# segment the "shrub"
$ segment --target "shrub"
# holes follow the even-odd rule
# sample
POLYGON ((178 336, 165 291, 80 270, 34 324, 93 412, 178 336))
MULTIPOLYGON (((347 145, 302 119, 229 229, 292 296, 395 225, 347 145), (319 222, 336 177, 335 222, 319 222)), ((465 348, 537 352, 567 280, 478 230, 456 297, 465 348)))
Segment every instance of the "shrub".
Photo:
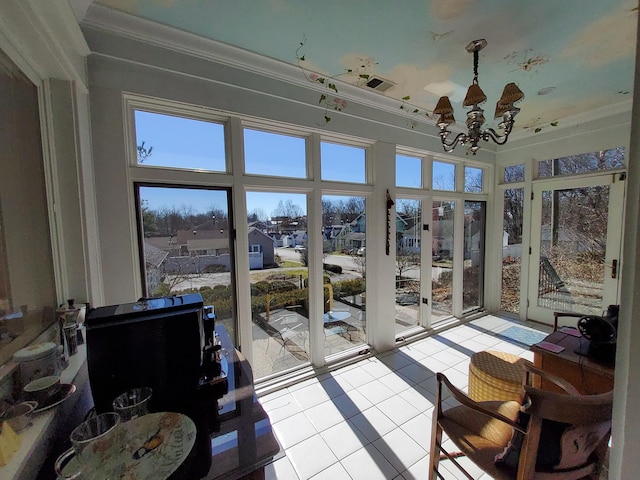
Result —
POLYGON ((288 306, 305 305, 308 295, 308 289, 295 289, 295 290, 276 292, 267 294, 252 296, 251 301, 251 306, 252 314, 254 317, 261 313, 266 312, 267 308, 267 302, 269 302, 269 309, 271 310, 284 308, 288 306))
POLYGON ((323 269, 330 272, 340 274, 342 273, 342 267, 338 265, 330 264, 323 264, 323 269))
MULTIPOLYGON (((328 284, 332 283, 330 277, 327 275, 323 275, 323 284, 328 284)), ((308 288, 308 278, 305 278, 304 281, 304 287, 307 288, 308 288)))
POLYGON ((340 281, 333 283, 334 295, 336 297, 343 297, 356 295, 362 293, 366 290, 366 282, 362 279, 353 279, 347 280, 340 281))
POLYGON ((222 273, 227 272, 229 271, 225 265, 219 265, 215 264, 217 265, 210 265, 206 267, 203 269, 203 273, 222 273))

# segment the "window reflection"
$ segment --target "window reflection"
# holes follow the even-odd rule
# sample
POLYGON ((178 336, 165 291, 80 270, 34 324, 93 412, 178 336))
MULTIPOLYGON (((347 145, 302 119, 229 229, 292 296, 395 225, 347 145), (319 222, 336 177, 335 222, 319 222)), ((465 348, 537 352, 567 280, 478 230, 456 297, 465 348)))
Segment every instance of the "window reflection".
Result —
POLYGON ((422 159, 416 157, 412 157, 401 155, 396 155, 396 186, 401 187, 418 188, 422 188, 422 159))
POLYGON ((455 191, 456 187, 455 182, 455 173, 456 165, 443 162, 434 161, 432 164, 432 187, 434 190, 451 191, 455 191))
POLYGON ((20 71, 14 63, 0 51, 0 126, 0 204, 0 364, 10 359, 13 353, 28 344, 49 325, 53 322, 56 297, 50 236, 41 140, 37 89, 20 71))
POLYGON ((485 202, 473 201, 465 201, 464 208, 464 257, 463 280, 463 310, 469 310, 481 307, 483 303, 484 257, 485 239, 485 202))

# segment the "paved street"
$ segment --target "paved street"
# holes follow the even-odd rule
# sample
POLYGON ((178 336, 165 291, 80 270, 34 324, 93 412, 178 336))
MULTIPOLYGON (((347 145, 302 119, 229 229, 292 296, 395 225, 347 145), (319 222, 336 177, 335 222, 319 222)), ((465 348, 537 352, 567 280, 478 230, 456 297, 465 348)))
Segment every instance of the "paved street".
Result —
MULTIPOLYGON (((230 273, 201 274, 192 276, 184 280, 174 287, 174 291, 191 288, 199 288, 203 286, 228 285, 230 282, 230 273)), ((361 276, 359 267, 350 255, 328 255, 325 260, 325 263, 337 265, 341 266, 344 271, 340 277, 349 278, 360 278, 361 276)), ((295 252, 293 248, 281 248, 276 248, 276 254, 285 260, 300 262, 300 253, 295 252)), ((403 272, 403 277, 420 280, 420 269, 415 268, 407 271, 403 272)), ((442 272, 450 269, 440 267, 432 267, 432 275, 435 280, 442 272)), ((261 272, 266 272, 270 270, 282 272, 281 268, 271 269, 258 270, 261 272)))

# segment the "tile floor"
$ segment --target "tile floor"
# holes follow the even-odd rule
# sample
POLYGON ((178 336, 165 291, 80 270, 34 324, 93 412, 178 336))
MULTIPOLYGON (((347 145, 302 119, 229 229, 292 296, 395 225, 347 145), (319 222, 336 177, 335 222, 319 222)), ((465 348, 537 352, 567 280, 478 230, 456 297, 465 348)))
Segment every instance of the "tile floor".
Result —
MULTIPOLYGON (((260 401, 269 414, 275 433, 285 453, 266 468, 266 478, 282 480, 340 480, 344 479, 391 480, 427 479, 431 420, 436 389, 435 372, 444 372, 455 385, 466 390, 470 355, 478 351, 494 349, 513 353, 532 360, 534 356, 525 345, 508 341, 496 335, 519 322, 488 315, 415 342, 261 397, 260 401)), ((455 467, 448 469, 445 461, 440 468, 446 479, 464 478, 455 467)), ((476 478, 491 480, 462 457, 462 462, 476 478)), ((525 328, 545 329, 527 324, 525 328)))

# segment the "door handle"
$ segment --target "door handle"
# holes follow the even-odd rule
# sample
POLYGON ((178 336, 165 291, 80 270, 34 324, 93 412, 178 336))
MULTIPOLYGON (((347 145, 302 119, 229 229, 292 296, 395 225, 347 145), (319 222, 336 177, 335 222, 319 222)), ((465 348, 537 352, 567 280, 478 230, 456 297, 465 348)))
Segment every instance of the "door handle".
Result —
POLYGON ((612 260, 612 267, 611 278, 617 278, 617 273, 618 261, 619 260, 616 259, 612 260))

